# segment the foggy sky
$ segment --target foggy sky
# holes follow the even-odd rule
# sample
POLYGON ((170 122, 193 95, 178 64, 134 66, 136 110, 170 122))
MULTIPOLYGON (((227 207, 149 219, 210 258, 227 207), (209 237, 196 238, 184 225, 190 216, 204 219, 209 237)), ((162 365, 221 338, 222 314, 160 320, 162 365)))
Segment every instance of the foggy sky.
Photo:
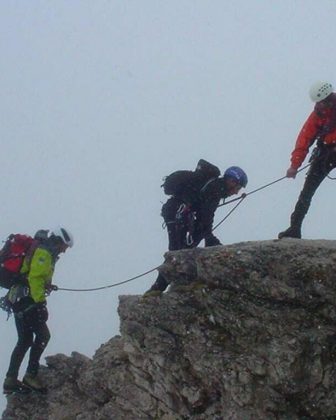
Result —
MULTIPOLYGON (((193 169, 200 157, 206 159, 222 168, 238 164, 250 175, 247 192, 285 175, 297 134, 313 106, 308 97, 309 85, 318 80, 327 80, 336 85, 334 47, 336 2, 326 0, 249 0, 186 0, 36 1, 5 0, 0 3, 1 175, 1 202, 0 239, 13 232, 33 234, 38 229, 64 224, 75 236, 75 246, 62 256, 56 267, 54 283, 62 287, 84 288, 107 285, 127 279, 160 264, 167 247, 166 233, 161 226, 160 208, 166 199, 160 187, 164 176, 177 169, 193 169)), ((54 292, 48 300, 52 338, 44 356, 59 353, 70 354, 73 350, 92 356, 99 346, 118 333, 118 294, 142 294, 154 282, 154 273, 123 286, 93 293, 54 292)), ((303 172, 294 180, 286 180, 249 197, 215 233, 224 244, 276 238, 279 231, 288 227, 288 221, 304 179, 303 172)), ((330 218, 335 214, 334 181, 326 180, 316 194, 303 228, 303 237, 335 239, 335 230, 330 218)), ((4 377, 17 338, 13 319, 7 322, 4 311, 1 315, 0 379, 4 377)), ((230 206, 217 210, 216 222, 225 216, 230 206)), ((0 409, 4 408, 6 400, 2 396, 0 409)))

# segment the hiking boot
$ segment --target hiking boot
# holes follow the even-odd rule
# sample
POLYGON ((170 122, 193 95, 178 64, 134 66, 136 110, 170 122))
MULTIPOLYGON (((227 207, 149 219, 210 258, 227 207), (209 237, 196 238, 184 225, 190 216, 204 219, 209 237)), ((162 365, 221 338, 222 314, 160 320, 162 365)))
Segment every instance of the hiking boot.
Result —
MULTIPOLYGON (((4 382, 3 385, 3 393, 5 394, 9 394, 17 392, 24 392, 26 387, 23 385, 21 381, 14 377, 6 377, 4 382)), ((28 392, 28 390, 25 391, 28 392)))
POLYGON ((278 234, 278 238, 281 239, 286 237, 291 238, 297 238, 301 239, 301 227, 291 226, 289 228, 284 231, 283 231, 278 234))
POLYGON ((44 386, 40 380, 37 375, 29 374, 31 373, 26 373, 23 378, 23 384, 30 388, 30 389, 41 393, 45 393, 47 392, 47 388, 44 386))
POLYGON ((149 289, 148 291, 143 294, 142 299, 145 299, 150 297, 154 297, 161 296, 163 292, 159 290, 153 290, 149 289))

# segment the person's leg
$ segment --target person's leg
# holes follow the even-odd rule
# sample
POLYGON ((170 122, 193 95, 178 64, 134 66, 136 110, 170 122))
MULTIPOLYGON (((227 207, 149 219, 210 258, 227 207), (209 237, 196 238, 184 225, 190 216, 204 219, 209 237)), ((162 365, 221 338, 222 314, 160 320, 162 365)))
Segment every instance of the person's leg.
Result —
POLYGON ((312 198, 321 183, 332 169, 335 167, 334 156, 317 158, 312 164, 308 173, 302 190, 300 194, 294 210, 291 215, 289 228, 284 231, 279 233, 278 238, 280 239, 286 237, 301 238, 301 229, 304 218, 310 206, 312 198))
POLYGON ((181 244, 180 231, 178 228, 176 221, 176 214, 178 210, 182 203, 182 202, 174 197, 170 197, 167 201, 162 207, 161 214, 163 218, 167 228, 168 236, 168 250, 171 251, 181 249, 181 244))
POLYGON ((33 342, 33 333, 29 325, 22 314, 15 314, 15 323, 17 330, 18 336, 18 340, 16 345, 11 355, 9 367, 6 376, 3 386, 4 392, 14 391, 22 386, 18 379, 19 370, 25 355, 29 348, 33 342))
POLYGON ((153 285, 150 288, 146 293, 146 294, 152 292, 162 292, 167 288, 168 284, 168 283, 164 277, 161 273, 159 273, 157 278, 153 285))
POLYGON ((50 332, 46 323, 45 322, 38 325, 36 329, 34 330, 35 334, 35 339, 31 347, 28 364, 27 371, 30 375, 36 376, 38 372, 39 368, 39 364, 41 356, 45 349, 50 339, 50 332))
POLYGON ((48 312, 46 306, 41 306, 36 308, 34 315, 34 319, 32 323, 32 329, 35 336, 34 342, 31 347, 28 364, 27 368, 26 373, 23 379, 23 383, 33 389, 40 391, 45 391, 46 389, 41 382, 37 376, 40 364, 40 360, 41 356, 47 345, 50 339, 50 332, 46 323, 48 316, 48 312))
MULTIPOLYGON (((181 200, 174 197, 170 197, 167 201, 162 207, 161 215, 164 219, 165 223, 167 227, 168 235, 168 240, 169 242, 168 247, 169 251, 179 250, 180 249, 187 248, 186 240, 187 228, 183 223, 182 219, 179 223, 177 220, 177 214, 182 205, 184 205, 181 200)), ((168 287, 168 283, 163 275, 160 272, 156 280, 149 290, 145 292, 144 296, 148 296, 161 293, 168 287)))

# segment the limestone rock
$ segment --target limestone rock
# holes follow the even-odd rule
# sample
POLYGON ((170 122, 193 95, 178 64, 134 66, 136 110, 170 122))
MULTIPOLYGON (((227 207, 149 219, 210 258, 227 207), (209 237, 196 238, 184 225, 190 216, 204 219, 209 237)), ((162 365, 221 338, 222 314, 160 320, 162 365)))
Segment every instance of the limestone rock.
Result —
POLYGON ((74 352, 70 357, 58 355, 47 358, 47 366, 42 368, 41 374, 50 389, 47 397, 33 394, 29 397, 10 396, 2 419, 61 420, 186 419, 278 419, 282 420, 336 418, 336 379, 335 358, 336 340, 335 321, 336 281, 335 276, 336 242, 284 239, 280 241, 251 242, 167 253, 165 262, 160 270, 170 282, 170 289, 160 297, 121 296, 119 308, 121 323, 121 336, 116 336, 99 348, 92 359, 74 352))

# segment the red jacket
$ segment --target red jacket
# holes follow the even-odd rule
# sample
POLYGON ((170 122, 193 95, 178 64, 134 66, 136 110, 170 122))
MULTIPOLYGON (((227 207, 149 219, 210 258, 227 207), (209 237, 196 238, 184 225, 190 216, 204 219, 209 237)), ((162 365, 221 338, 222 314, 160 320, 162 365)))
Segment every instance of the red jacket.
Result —
POLYGON ((309 116, 302 128, 299 134, 293 151, 291 155, 291 166, 296 169, 300 167, 304 160, 308 152, 310 147, 319 136, 322 136, 322 139, 325 144, 336 144, 336 102, 334 106, 335 107, 324 110, 320 115, 315 109, 309 116))

